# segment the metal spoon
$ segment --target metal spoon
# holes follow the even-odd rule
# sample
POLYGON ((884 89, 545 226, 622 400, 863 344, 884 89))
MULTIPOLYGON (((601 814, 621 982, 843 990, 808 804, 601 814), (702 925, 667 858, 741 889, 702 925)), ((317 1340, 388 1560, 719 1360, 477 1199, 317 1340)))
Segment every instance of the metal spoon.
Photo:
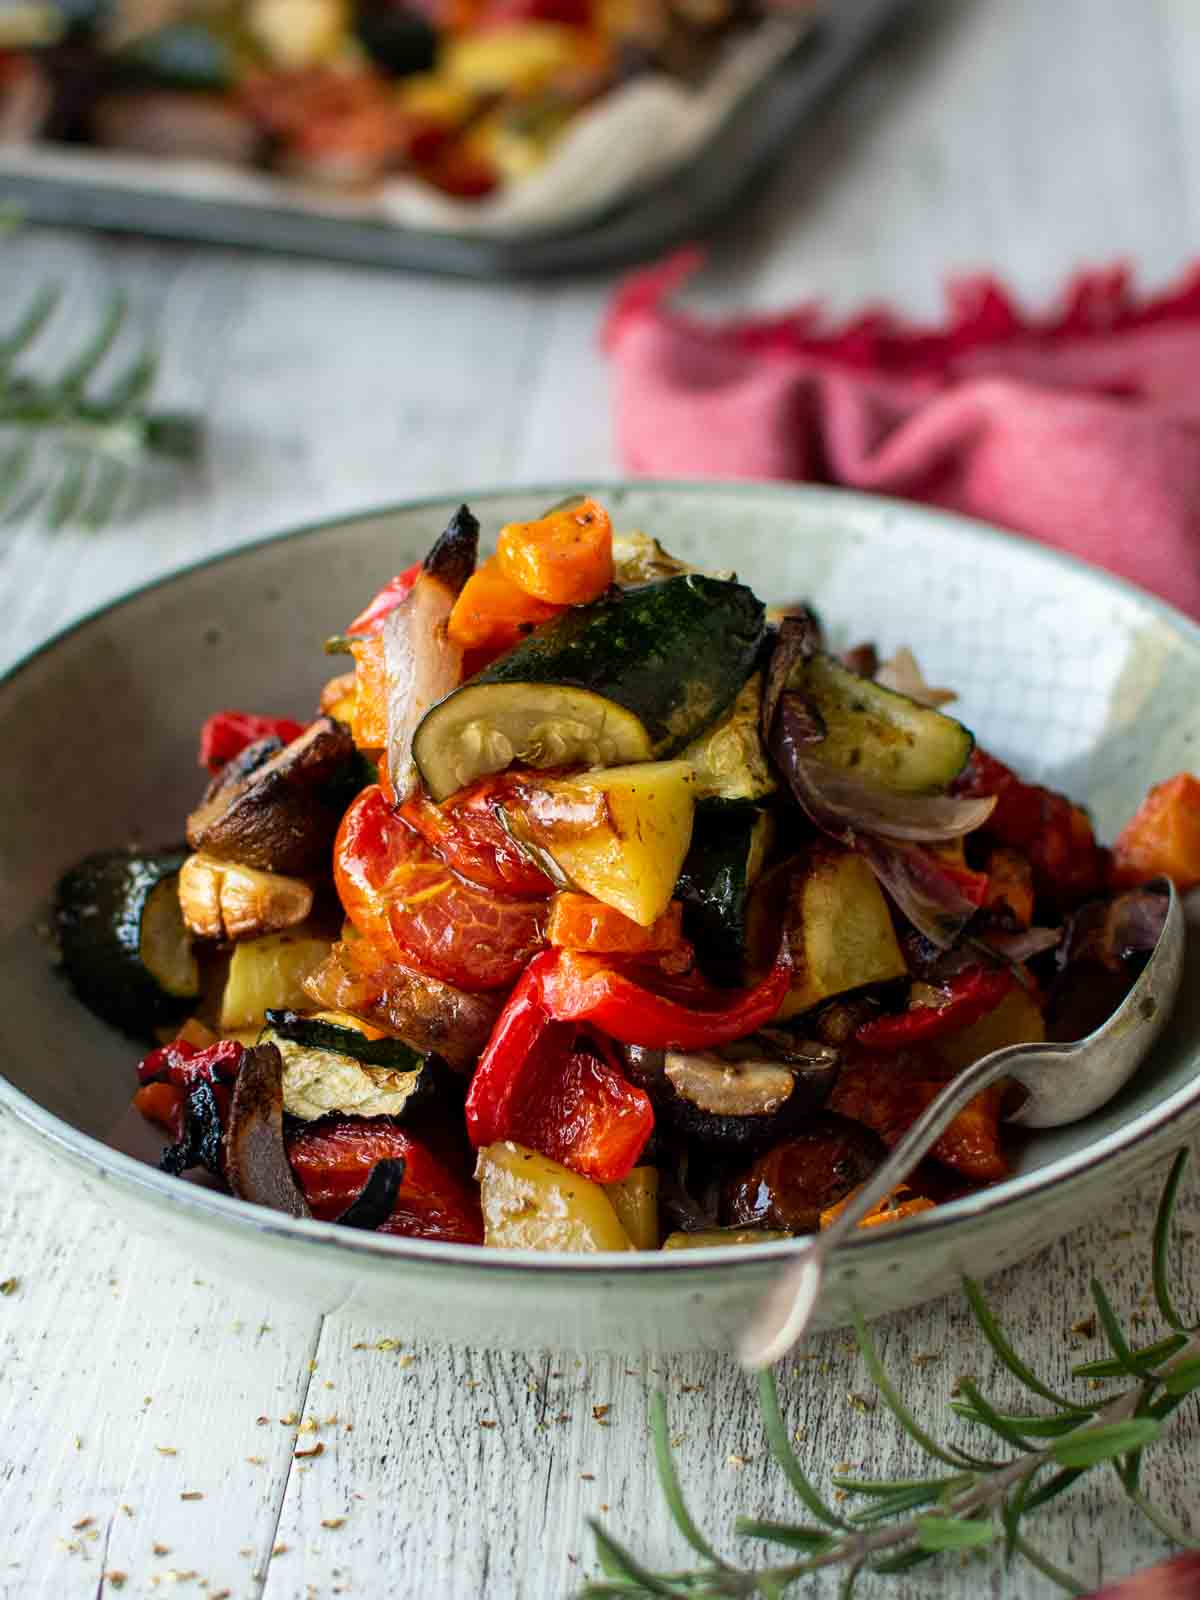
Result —
POLYGON ((1081 1119, 1108 1102, 1132 1075, 1165 1026, 1178 992, 1183 969, 1184 919, 1177 894, 1168 879, 1159 878, 1145 886, 1168 897, 1163 928, 1148 961, 1120 1006, 1100 1027, 1079 1041, 1018 1044, 996 1050, 967 1067, 934 1099, 869 1180, 853 1196, 831 1226, 812 1237, 804 1251, 781 1274, 742 1333, 738 1349, 744 1365, 757 1370, 778 1360, 803 1336, 818 1302, 827 1257, 850 1236, 862 1218, 904 1180, 960 1110, 981 1091, 1001 1078, 1012 1078, 1027 1090, 1026 1100, 1005 1120, 1032 1128, 1056 1127, 1081 1119))

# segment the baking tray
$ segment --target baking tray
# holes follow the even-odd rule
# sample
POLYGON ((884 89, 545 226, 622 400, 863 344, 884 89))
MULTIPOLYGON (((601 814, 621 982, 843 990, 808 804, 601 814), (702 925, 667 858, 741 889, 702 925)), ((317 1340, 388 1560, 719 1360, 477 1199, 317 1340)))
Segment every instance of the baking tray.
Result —
POLYGON ((215 243, 476 278, 545 276, 620 268, 649 258, 708 230, 783 151, 803 121, 851 68, 883 28, 912 0, 829 0, 817 23, 687 163, 577 227, 488 237, 420 230, 383 222, 340 219, 314 212, 179 196, 160 191, 22 171, 9 153, 0 149, 0 202, 16 206, 30 220, 215 243))

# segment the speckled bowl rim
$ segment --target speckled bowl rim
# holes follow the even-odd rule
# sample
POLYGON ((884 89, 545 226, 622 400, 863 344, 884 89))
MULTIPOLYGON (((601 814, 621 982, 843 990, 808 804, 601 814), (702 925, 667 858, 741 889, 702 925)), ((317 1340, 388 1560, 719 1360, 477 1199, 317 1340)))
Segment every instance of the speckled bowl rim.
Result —
MULTIPOLYGON (((491 1251, 475 1246, 361 1232, 314 1220, 295 1219, 168 1176, 108 1146, 41 1107, 0 1073, 0 1112, 12 1115, 26 1130, 102 1180, 116 1180, 194 1218, 224 1223, 354 1257, 450 1264, 496 1275, 675 1277, 787 1259, 804 1247, 803 1239, 773 1241, 733 1252, 726 1246, 703 1247, 683 1252, 602 1252, 586 1255, 526 1250, 491 1251)), ((1200 647, 1200 626, 1161 598, 1074 557, 973 519, 904 501, 840 489, 747 480, 583 479, 504 485, 421 496, 290 527, 196 560, 126 591, 63 628, 25 654, 0 677, 0 700, 21 673, 79 632, 137 598, 185 582, 193 574, 284 541, 316 537, 363 522, 442 507, 456 500, 478 503, 519 494, 551 504, 585 485, 599 495, 631 492, 704 497, 714 492, 795 499, 869 513, 890 509, 943 531, 945 536, 999 546, 1079 576, 1143 606, 1200 647)), ((932 1240, 961 1224, 998 1213, 1017 1214, 1037 1206, 1047 1195, 1087 1170, 1093 1172, 1186 1119, 1200 1121, 1200 1070, 1192 1080, 1125 1125, 1050 1163, 909 1219, 886 1232, 873 1230, 847 1242, 838 1253, 867 1269, 873 1252, 885 1254, 899 1236, 932 1240)))

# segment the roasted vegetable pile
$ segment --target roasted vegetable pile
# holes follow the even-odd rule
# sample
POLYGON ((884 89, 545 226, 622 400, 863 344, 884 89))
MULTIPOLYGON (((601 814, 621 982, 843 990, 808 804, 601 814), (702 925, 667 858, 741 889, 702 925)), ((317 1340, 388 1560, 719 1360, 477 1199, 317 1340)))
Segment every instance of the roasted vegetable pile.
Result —
POLYGON ((656 71, 694 78, 732 27, 756 17, 750 0, 397 0, 24 0, 0 15, 0 142, 34 139, 91 143, 148 156, 265 167, 315 183, 360 189, 403 171, 460 200, 478 200, 535 170, 573 119, 641 73, 656 71))
MULTIPOLYGON (((1117 1005, 1161 929, 1163 900, 1139 885, 1161 871, 1186 890, 1200 881, 1200 784, 1186 773, 1156 787, 1109 852, 1073 800, 1025 780, 979 746, 904 650, 883 664, 868 644, 835 656, 810 609, 772 612, 735 576, 694 571, 641 533, 614 536, 605 507, 584 497, 499 531, 496 555, 478 560, 479 523, 464 505, 423 560, 399 575, 325 648, 351 656, 310 721, 218 711, 200 733, 201 762, 211 776, 186 824, 187 850, 93 856, 62 878, 56 910, 65 970, 83 1001, 119 1027, 160 1041, 138 1066, 137 1108, 168 1132, 167 1171, 208 1170, 239 1196, 286 1211, 419 1238, 574 1252, 749 1242, 822 1228, 956 1071, 1002 1044, 1085 1034, 1117 1005)), ((895 1222, 1006 1174, 1003 1085, 970 1103, 902 1187, 863 1224, 895 1222)))

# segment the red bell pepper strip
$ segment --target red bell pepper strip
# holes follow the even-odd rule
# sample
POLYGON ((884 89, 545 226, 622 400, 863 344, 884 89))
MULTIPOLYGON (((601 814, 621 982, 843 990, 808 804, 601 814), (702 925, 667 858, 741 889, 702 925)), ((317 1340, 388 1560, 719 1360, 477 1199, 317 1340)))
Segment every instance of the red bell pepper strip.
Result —
POLYGON ((471 1143, 477 1147, 512 1138, 598 1183, 617 1182, 633 1168, 653 1130, 654 1115, 647 1095, 626 1080, 601 1040, 581 1037, 575 1024, 556 1021, 549 1016, 539 994, 543 978, 557 958, 554 951, 537 956, 515 987, 479 1061, 466 1100, 466 1124, 471 1143))
POLYGON ((220 1040, 202 1049, 181 1038, 149 1053, 137 1066, 139 1084, 144 1085, 163 1080, 186 1092, 200 1083, 219 1083, 232 1084, 235 1080, 246 1048, 236 1040, 220 1040))
POLYGON ((293 719, 228 710, 215 713, 206 720, 201 729, 199 763, 214 775, 250 745, 265 737, 276 736, 286 745, 304 733, 304 724, 293 719))
POLYGON ((377 632, 387 615, 404 599, 414 586, 422 568, 422 563, 418 561, 388 582, 346 629, 347 635, 363 635, 377 632))
POLYGON ((379 1225, 378 1233, 482 1245, 483 1226, 478 1193, 467 1177, 429 1141, 420 1140, 385 1117, 367 1118, 337 1115, 290 1130, 285 1137, 286 1153, 314 1216, 323 1220, 337 1220, 360 1195, 375 1165, 382 1159, 403 1160, 403 1176, 389 1217, 379 1225))
POLYGON ((790 954, 785 943, 771 971, 757 984, 730 997, 718 989, 700 994, 686 1004, 655 992, 614 967, 611 959, 567 950, 550 951, 550 961, 543 967, 544 955, 526 973, 527 978, 537 966, 543 1004, 550 1017, 560 1022, 590 1023, 612 1038, 626 1044, 685 1050, 714 1048, 749 1035, 776 1015, 789 989, 792 973, 790 954))
POLYGON ((572 1047, 576 1032, 574 1026, 552 1022, 541 999, 541 975, 556 960, 556 952, 546 950, 534 958, 513 988, 476 1067, 465 1102, 466 1126, 471 1143, 477 1148, 510 1136, 514 1101, 540 1074, 542 1064, 563 1059, 572 1047))
POLYGON ((902 1014, 876 1018, 861 1024, 854 1035, 857 1043, 870 1049, 893 1050, 941 1038, 968 1026, 994 1010, 1014 985, 1013 975, 1006 969, 977 965, 965 969, 940 987, 945 998, 935 1003, 912 1005, 902 1014))
POLYGON ((148 1120, 157 1124, 167 1131, 172 1143, 177 1143, 183 1138, 187 1094, 168 1081, 157 1080, 145 1084, 136 1091, 133 1097, 133 1106, 148 1120))
POLYGON ((983 827, 987 834, 1002 844, 1024 851, 1032 865, 1036 892, 1059 906, 1069 906, 1102 892, 1108 868, 1108 853, 1097 844, 1088 814, 1062 794, 1039 785, 1025 783, 1012 770, 977 746, 954 786, 954 794, 976 797, 995 796, 997 804, 983 827))
POLYGON ((621 1180, 635 1166, 654 1128, 654 1114, 646 1092, 628 1082, 599 1039, 589 1039, 570 1049, 565 1059, 542 1069, 529 1094, 520 1096, 508 1137, 603 1185, 621 1180))

